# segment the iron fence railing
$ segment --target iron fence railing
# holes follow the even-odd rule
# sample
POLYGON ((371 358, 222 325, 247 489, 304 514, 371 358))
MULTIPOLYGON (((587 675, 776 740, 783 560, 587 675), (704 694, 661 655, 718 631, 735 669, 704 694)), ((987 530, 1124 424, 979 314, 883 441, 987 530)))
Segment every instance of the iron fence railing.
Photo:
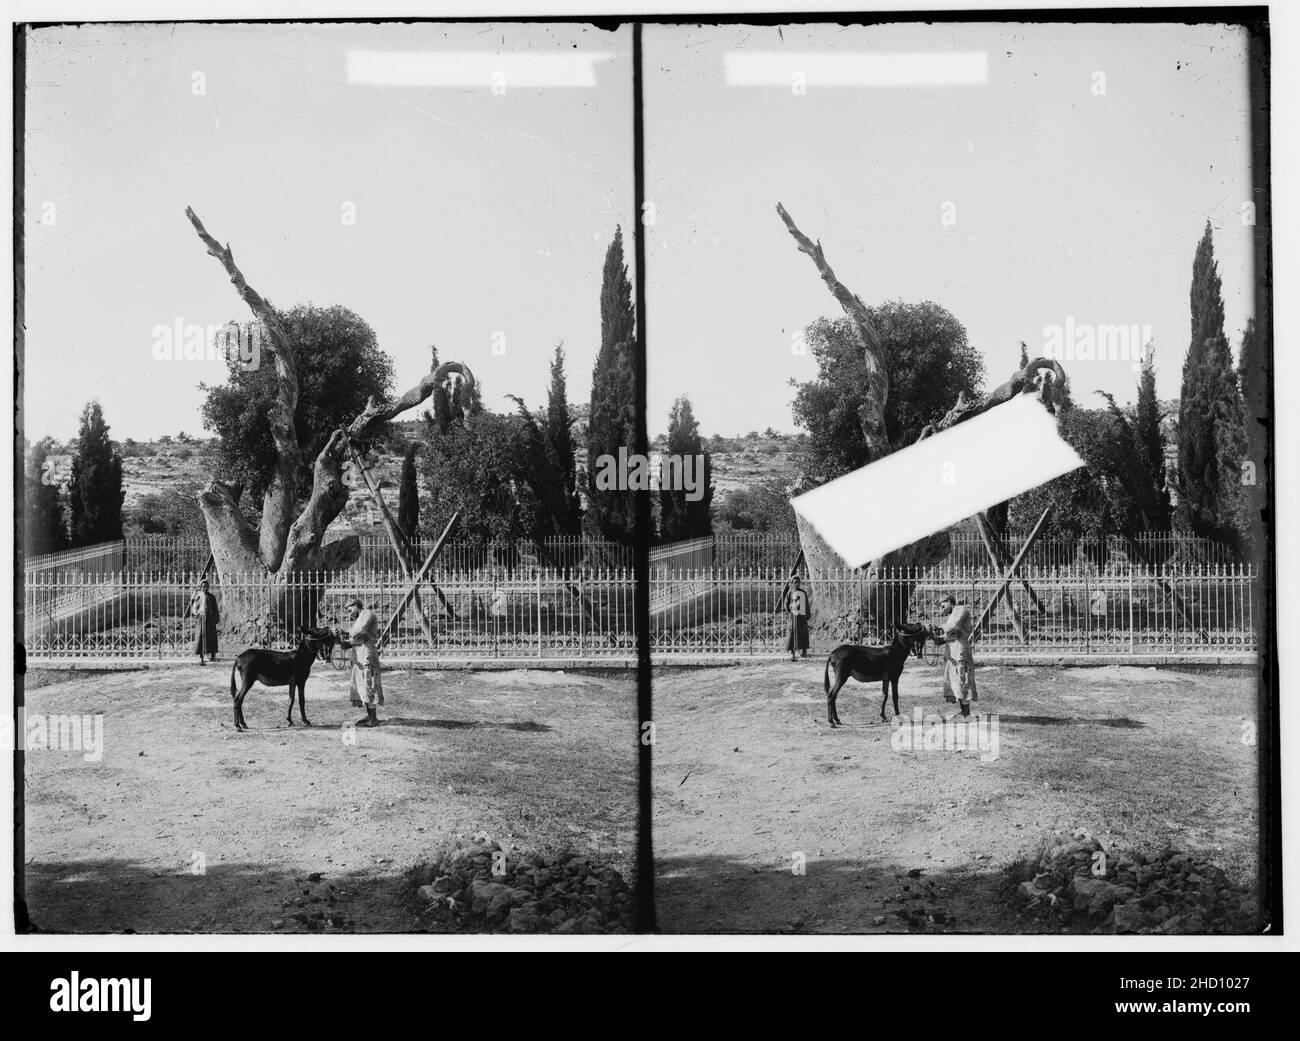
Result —
MULTIPOLYGON (((1155 531, 1136 533, 1132 538, 1135 555, 1124 536, 1067 538, 1059 536, 1040 537, 1031 547, 1023 563, 1036 568, 1088 568, 1121 570, 1129 566, 1225 566, 1241 562, 1229 546, 1178 532, 1155 531)), ((455 538, 444 547, 434 568, 439 571, 524 567, 581 568, 601 567, 632 568, 633 546, 579 536, 556 536, 543 539, 544 553, 530 542, 489 542, 455 538)), ((795 533, 728 532, 699 539, 656 546, 651 549, 651 561, 673 567, 696 569, 706 567, 792 570, 798 560, 800 545, 795 533)), ((202 570, 209 557, 209 543, 202 537, 133 534, 124 541, 70 552, 92 556, 105 553, 106 547, 119 546, 123 555, 99 570, 122 570, 163 573, 202 570)), ((985 546, 976 530, 950 531, 950 554, 937 566, 945 568, 989 568, 985 546)), ((369 571, 401 570, 388 538, 381 531, 360 533, 361 555, 355 567, 369 571)), ((66 553, 29 560, 28 569, 57 569, 66 553)), ((1025 531, 1007 533, 1003 543, 1012 557, 1025 542, 1025 531)), ((433 546, 430 538, 415 543, 416 555, 422 558, 433 546)))
MULTIPOLYGON (((1132 565, 1102 572, 1089 568, 1022 569, 1011 584, 1015 621, 1004 597, 986 620, 976 640, 979 650, 1011 656, 1051 654, 1084 658, 1095 654, 1170 655, 1212 658, 1235 652, 1253 653, 1259 648, 1254 613, 1257 573, 1245 565, 1151 569, 1132 565)), ((789 624, 782 599, 788 573, 779 569, 715 569, 651 577, 653 583, 672 583, 688 593, 651 612, 651 653, 664 655, 767 654, 783 652, 789 624)), ((987 568, 931 568, 811 573, 804 583, 812 598, 814 628, 833 642, 883 643, 891 622, 904 621, 942 622, 937 604, 944 593, 953 592, 978 616, 1001 585, 1001 577, 987 568)))
MULTIPOLYGON (((437 592, 425 582, 419 598, 428 629, 409 607, 384 649, 388 660, 537 658, 635 659, 633 575, 626 569, 500 570, 437 575, 437 592)), ((201 573, 159 575, 122 572, 107 576, 44 572, 29 575, 25 593, 25 639, 29 659, 189 659, 198 624, 189 610, 201 573)), ((268 574, 207 574, 224 622, 235 616, 266 621, 263 639, 244 640, 278 648, 292 647, 302 626, 346 626, 348 603, 357 596, 387 622, 410 586, 399 572, 352 570, 338 573, 300 573, 285 581, 268 574)), ((243 649, 226 636, 221 649, 224 659, 243 649)))
MULTIPOLYGON (((633 564, 633 548, 629 545, 574 536, 552 536, 541 540, 541 550, 532 542, 499 542, 462 539, 449 541, 439 555, 433 570, 444 572, 494 568, 583 568, 598 567, 631 568, 633 564)), ((203 570, 211 553, 208 540, 200 537, 159 535, 137 535, 126 538, 123 569, 139 573, 160 575, 203 570)), ((366 571, 400 570, 400 561, 385 533, 368 532, 358 535, 361 553, 354 567, 366 571)), ((412 547, 421 561, 433 547, 435 539, 416 539, 412 547)))
POLYGON ((27 572, 48 572, 53 571, 76 572, 87 574, 100 574, 121 571, 126 567, 125 542, 118 540, 29 557, 24 564, 27 572))
MULTIPOLYGON (((1247 566, 1145 568, 1132 565, 1102 572, 1088 568, 1022 569, 1011 585, 1016 618, 1004 600, 991 612, 977 638, 977 650, 1015 657, 1048 653, 1085 660, 1092 655, 1177 655, 1191 660, 1257 652, 1257 572, 1247 566)), ((495 569, 441 573, 422 586, 423 620, 408 608, 384 652, 391 661, 533 659, 557 658, 630 663, 635 660, 634 574, 628 569, 495 569)), ((197 625, 188 608, 201 575, 40 571, 26 575, 25 640, 29 659, 188 660, 197 625)), ((789 624, 782 603, 785 569, 713 568, 651 571, 651 649, 657 656, 692 657, 780 654, 789 624)), ((929 569, 812 573, 807 579, 818 642, 881 643, 892 621, 939 622, 938 600, 952 590, 979 616, 1000 585, 1000 577, 985 569, 929 569)), ((409 588, 400 572, 353 569, 339 573, 303 573, 285 581, 269 575, 208 575, 221 612, 271 621, 267 634, 247 641, 288 648, 303 625, 343 625, 349 600, 358 597, 387 621, 409 588)), ((222 658, 244 649, 225 636, 222 658)))

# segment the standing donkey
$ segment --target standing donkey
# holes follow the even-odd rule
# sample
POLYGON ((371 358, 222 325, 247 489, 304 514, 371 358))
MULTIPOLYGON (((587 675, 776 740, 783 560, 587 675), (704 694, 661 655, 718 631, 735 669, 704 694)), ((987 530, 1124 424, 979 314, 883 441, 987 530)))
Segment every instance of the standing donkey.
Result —
POLYGON ((837 713, 836 702, 838 693, 850 677, 862 682, 881 681, 882 687, 881 721, 885 721, 885 707, 892 687, 893 708, 895 716, 899 715, 898 694, 898 681, 909 654, 920 659, 926 640, 932 636, 921 623, 902 622, 889 625, 890 642, 884 647, 872 647, 850 644, 843 644, 835 648, 828 657, 824 671, 824 688, 827 698, 828 720, 832 727, 843 724, 837 713), (832 671, 834 675, 833 685, 831 679, 832 671))

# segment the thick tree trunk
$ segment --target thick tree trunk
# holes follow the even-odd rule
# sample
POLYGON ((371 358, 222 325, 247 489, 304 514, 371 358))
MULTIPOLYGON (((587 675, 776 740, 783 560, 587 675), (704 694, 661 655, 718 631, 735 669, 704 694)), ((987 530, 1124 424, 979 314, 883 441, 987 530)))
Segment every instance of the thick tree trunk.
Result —
POLYGON ((239 487, 213 479, 198 495, 222 593, 222 632, 241 647, 266 643, 293 628, 317 624, 317 611, 323 591, 323 576, 350 567, 360 556, 359 540, 354 535, 326 540, 326 532, 347 503, 348 493, 342 479, 342 465, 353 440, 362 439, 375 423, 390 419, 426 400, 451 373, 458 373, 472 387, 473 374, 458 362, 441 364, 395 402, 380 404, 372 397, 363 411, 345 428, 336 429, 315 459, 310 497, 295 519, 293 515, 302 456, 294 421, 299 385, 288 333, 273 306, 248 284, 233 259, 233 252, 210 235, 192 209, 185 212, 208 252, 222 264, 237 292, 268 331, 266 349, 274 363, 278 390, 269 420, 278 458, 276 469, 264 497, 260 528, 255 529, 239 510, 239 487))

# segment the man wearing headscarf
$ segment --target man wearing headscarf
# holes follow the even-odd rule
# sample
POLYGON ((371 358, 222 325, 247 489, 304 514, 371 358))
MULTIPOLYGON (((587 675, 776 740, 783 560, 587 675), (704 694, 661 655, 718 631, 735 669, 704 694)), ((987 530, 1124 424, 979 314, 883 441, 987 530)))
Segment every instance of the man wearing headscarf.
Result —
POLYGON ((942 628, 932 628, 933 639, 944 646, 944 697, 947 702, 959 701, 961 716, 970 716, 970 702, 977 699, 973 654, 974 619, 969 606, 958 603, 955 594, 947 593, 940 602, 941 613, 947 616, 942 628))
POLYGON ((786 598, 790 621, 786 647, 790 653, 792 661, 796 660, 796 651, 801 652, 802 657, 806 658, 809 645, 809 634, 808 625, 811 609, 811 602, 808 593, 802 589, 800 578, 796 575, 791 578, 791 584, 786 598))
POLYGON ((192 645, 192 652, 197 654, 200 665, 205 664, 204 655, 208 654, 208 660, 215 661, 218 648, 217 626, 219 619, 219 611, 215 596, 211 593, 208 580, 205 578, 192 596, 188 610, 195 616, 197 623, 196 635, 192 645))
POLYGON ((367 717, 357 721, 357 726, 378 727, 377 706, 384 703, 379 655, 380 622, 375 612, 367 609, 359 598, 354 598, 349 605, 351 624, 346 634, 340 633, 340 644, 351 649, 350 696, 351 704, 365 707, 367 717))

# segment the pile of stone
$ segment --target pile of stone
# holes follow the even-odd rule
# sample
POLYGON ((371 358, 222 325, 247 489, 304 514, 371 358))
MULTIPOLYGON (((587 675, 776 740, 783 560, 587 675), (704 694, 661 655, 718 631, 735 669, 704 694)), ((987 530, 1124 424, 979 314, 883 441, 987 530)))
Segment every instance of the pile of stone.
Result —
POLYGON ((627 933, 633 931, 635 910, 631 890, 617 869, 595 863, 590 857, 571 852, 548 857, 538 854, 524 856, 513 850, 508 851, 482 833, 471 838, 459 838, 430 862, 411 872, 420 918, 436 931, 506 931, 520 933, 627 933))
POLYGON ((346 890, 340 890, 332 883, 326 882, 322 872, 314 872, 304 878, 295 878, 294 883, 299 892, 280 903, 286 916, 271 919, 271 927, 276 930, 289 929, 300 929, 312 932, 335 930, 347 932, 355 929, 355 921, 342 911, 347 904, 349 895, 346 890))
POLYGON ((1234 884, 1219 867, 1194 854, 1168 849, 1156 855, 1110 853, 1085 830, 1051 835, 1038 855, 1016 869, 1017 892, 1032 913, 1054 920, 1064 927, 1099 933, 1173 934, 1248 933, 1256 931, 1258 905, 1251 888, 1234 884))

